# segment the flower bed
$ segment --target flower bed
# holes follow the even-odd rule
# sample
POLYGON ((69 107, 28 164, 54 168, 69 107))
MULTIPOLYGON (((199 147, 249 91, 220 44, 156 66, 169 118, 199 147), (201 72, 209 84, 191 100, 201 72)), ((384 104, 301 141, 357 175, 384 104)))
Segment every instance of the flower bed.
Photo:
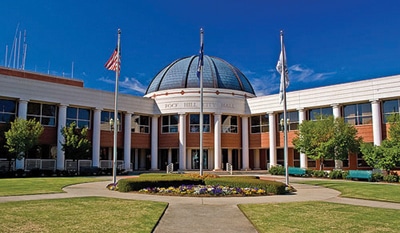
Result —
POLYGON ((264 189, 254 188, 238 188, 223 186, 215 185, 217 186, 207 185, 182 185, 176 188, 174 187, 162 188, 158 187, 152 188, 147 188, 139 190, 140 193, 151 194, 156 194, 177 195, 181 196, 183 195, 187 195, 194 196, 192 195, 209 196, 244 196, 263 195, 267 195, 267 193, 264 189))

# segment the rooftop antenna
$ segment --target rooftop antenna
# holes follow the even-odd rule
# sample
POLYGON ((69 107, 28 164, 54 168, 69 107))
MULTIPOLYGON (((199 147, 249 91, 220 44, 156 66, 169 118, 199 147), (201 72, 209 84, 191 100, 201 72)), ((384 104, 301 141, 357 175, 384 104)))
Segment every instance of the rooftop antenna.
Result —
POLYGON ((27 52, 27 48, 26 37, 26 30, 24 30, 24 39, 23 50, 22 65, 22 70, 25 70, 25 64, 27 52))
POLYGON ((74 62, 72 60, 72 67, 71 74, 71 78, 73 78, 74 66, 74 62))
POLYGON ((10 54, 10 59, 8 61, 8 67, 10 67, 12 58, 13 54, 14 56, 14 61, 13 65, 14 67, 12 68, 15 68, 16 51, 14 50, 16 50, 17 36, 18 32, 19 24, 18 22, 16 29, 14 37, 13 43, 10 54))
POLYGON ((18 43, 17 47, 18 45, 17 60, 17 64, 16 68, 18 69, 20 68, 19 64, 20 60, 20 56, 21 42, 21 31, 19 31, 19 36, 18 43))
POLYGON ((7 67, 7 59, 8 49, 8 45, 6 45, 5 58, 5 62, 4 66, 7 67))

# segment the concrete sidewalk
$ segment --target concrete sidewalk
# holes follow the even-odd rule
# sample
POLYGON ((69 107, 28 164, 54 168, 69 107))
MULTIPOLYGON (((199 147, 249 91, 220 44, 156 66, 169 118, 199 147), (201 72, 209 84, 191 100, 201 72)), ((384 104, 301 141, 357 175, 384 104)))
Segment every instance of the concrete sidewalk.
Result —
MULTIPOLYGON (((288 202, 311 201, 324 201, 338 203, 384 208, 400 209, 400 204, 345 198, 339 198, 340 193, 334 190, 322 187, 302 184, 296 184, 296 179, 292 179, 292 184, 297 190, 296 194, 269 196, 245 197, 188 197, 166 196, 125 193, 110 191, 106 189, 106 185, 111 181, 104 181, 74 185, 64 188, 65 193, 0 197, 0 202, 47 199, 64 198, 91 196, 97 196, 128 199, 156 201, 169 203, 168 207, 154 231, 158 233, 183 232, 240 232, 244 233, 251 232, 257 232, 255 228, 237 207, 238 204, 261 203, 277 203, 288 202)), ((282 177, 276 177, 268 176, 268 179, 274 179, 282 181, 282 177)))

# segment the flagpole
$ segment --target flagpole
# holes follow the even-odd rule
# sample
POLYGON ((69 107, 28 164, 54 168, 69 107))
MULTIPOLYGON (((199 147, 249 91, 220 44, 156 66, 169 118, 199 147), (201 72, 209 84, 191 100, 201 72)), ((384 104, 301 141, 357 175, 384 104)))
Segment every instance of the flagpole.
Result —
POLYGON ((285 64, 286 66, 286 57, 284 45, 283 35, 283 31, 281 29, 280 36, 281 44, 282 62, 281 66, 282 64, 281 71, 282 69, 281 75, 283 76, 283 80, 280 81, 283 82, 283 92, 284 112, 283 118, 284 120, 284 150, 285 180, 286 185, 289 185, 288 164, 288 143, 287 122, 287 110, 286 89, 286 83, 287 81, 285 64))
MULTIPOLYGON (((200 149, 200 176, 203 176, 203 66, 202 62, 204 61, 200 61, 200 105, 200 149)), ((202 28, 200 30, 200 45, 201 51, 202 53, 203 45, 203 36, 204 32, 202 28)), ((199 54, 199 59, 201 59, 200 55, 201 56, 203 56, 203 54, 199 54)))
POLYGON ((114 133, 113 144, 113 183, 116 184, 117 166, 117 142, 118 122, 119 122, 118 115, 118 86, 120 70, 120 39, 121 31, 122 30, 118 29, 118 33, 117 52, 117 63, 118 63, 115 71, 116 75, 115 82, 114 111, 114 116, 113 129, 114 133))

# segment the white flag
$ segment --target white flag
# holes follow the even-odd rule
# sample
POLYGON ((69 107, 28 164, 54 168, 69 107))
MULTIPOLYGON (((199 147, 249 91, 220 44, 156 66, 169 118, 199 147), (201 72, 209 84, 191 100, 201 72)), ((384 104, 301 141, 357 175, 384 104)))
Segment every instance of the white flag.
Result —
POLYGON ((284 88, 286 88, 289 86, 289 82, 288 69, 286 59, 286 54, 283 39, 283 34, 281 31, 281 50, 278 62, 276 67, 277 71, 281 74, 280 85, 280 91, 279 95, 280 99, 280 102, 281 104, 284 98, 283 93, 284 88))

